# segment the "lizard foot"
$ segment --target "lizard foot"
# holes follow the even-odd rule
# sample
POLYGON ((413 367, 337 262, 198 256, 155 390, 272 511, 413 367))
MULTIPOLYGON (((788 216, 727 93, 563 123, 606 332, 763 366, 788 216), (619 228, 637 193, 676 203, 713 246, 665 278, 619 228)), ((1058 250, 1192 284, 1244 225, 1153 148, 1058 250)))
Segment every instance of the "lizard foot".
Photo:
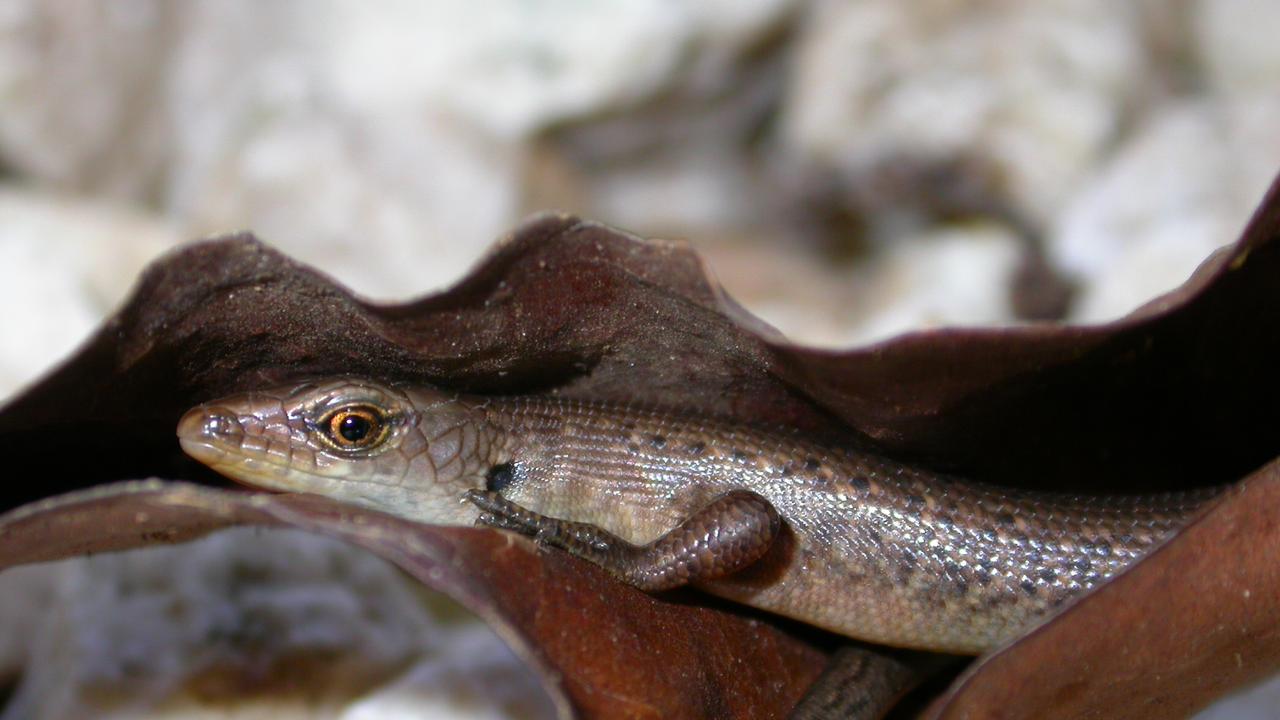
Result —
POLYGON ((723 577, 746 567, 764 555, 778 533, 781 521, 776 511, 766 499, 753 492, 741 490, 731 491, 718 497, 661 537, 645 545, 635 545, 595 525, 553 518, 536 513, 506 499, 496 492, 472 489, 463 497, 481 510, 477 524, 513 531, 533 537, 540 543, 561 548, 574 555, 599 565, 623 581, 649 592, 671 589, 692 582, 723 577))

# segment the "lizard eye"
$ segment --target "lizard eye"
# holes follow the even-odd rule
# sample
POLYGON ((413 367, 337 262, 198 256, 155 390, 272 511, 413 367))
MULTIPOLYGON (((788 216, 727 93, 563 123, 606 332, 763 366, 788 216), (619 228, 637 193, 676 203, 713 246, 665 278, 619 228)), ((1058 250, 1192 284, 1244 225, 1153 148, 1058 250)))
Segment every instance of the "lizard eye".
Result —
POLYGON ((344 450, 361 450, 370 448, 380 443, 387 435, 389 427, 385 414, 378 408, 367 405, 351 405, 335 409, 321 419, 320 426, 327 441, 337 449, 344 450))

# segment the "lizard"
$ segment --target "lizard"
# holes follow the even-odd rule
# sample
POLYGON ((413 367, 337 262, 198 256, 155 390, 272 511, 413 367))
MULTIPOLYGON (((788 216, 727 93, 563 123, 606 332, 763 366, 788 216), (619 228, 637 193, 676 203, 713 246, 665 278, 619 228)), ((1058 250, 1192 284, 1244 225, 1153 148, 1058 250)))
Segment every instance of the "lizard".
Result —
POLYGON ((622 581, 652 593, 688 584, 723 598, 804 622, 857 640, 910 649, 974 655, 1014 638, 1033 624, 1122 571, 1170 536, 1216 495, 1216 489, 1137 496, 1082 496, 1003 488, 928 470, 850 445, 816 442, 787 429, 759 427, 710 416, 549 396, 472 397, 424 385, 393 384, 357 377, 335 377, 226 397, 192 408, 178 423, 179 444, 190 456, 240 483, 273 491, 315 493, 425 523, 489 526, 521 533, 600 565, 622 581))

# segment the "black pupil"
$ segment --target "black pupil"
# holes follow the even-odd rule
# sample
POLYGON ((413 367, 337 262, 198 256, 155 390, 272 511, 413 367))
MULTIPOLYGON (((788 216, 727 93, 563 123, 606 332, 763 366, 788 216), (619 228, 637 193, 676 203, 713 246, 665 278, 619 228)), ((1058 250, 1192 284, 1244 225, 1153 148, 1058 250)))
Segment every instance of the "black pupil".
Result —
POLYGON ((359 442, 368 436, 373 429, 373 423, 367 418, 359 415, 351 414, 342 418, 339 424, 338 433, 346 440, 350 442, 359 442))

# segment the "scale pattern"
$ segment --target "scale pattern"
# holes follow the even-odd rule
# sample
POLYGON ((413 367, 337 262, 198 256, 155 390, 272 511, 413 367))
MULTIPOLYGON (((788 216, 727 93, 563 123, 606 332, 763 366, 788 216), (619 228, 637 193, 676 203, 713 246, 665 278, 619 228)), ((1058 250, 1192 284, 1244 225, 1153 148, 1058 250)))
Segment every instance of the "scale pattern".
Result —
POLYGON ((1021 633, 1034 621, 1118 573, 1180 528, 1217 490, 1120 497, 1056 495, 998 488, 935 474, 865 452, 817 445, 787 432, 771 432, 714 421, 558 399, 518 398, 487 403, 484 411, 504 461, 513 462, 518 480, 503 494, 520 505, 549 516, 597 525, 636 545, 652 542, 721 494, 737 490, 751 490, 771 502, 794 540, 772 567, 698 584, 712 593, 868 641, 931 650, 974 654, 1021 633))

